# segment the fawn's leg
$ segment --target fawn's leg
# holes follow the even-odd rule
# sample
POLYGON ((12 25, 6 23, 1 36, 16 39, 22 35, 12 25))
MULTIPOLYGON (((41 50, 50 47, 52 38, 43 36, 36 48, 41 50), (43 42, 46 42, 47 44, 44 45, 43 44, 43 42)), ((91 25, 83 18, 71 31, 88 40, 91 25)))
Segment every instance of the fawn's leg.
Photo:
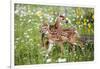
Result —
POLYGON ((64 48, 63 43, 59 43, 60 48, 61 52, 61 58, 64 54, 64 48))

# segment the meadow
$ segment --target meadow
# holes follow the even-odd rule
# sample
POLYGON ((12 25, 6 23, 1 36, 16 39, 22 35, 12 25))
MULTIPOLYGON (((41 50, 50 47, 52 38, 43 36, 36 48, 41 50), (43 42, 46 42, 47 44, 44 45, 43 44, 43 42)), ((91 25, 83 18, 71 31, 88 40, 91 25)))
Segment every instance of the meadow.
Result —
MULTIPOLYGON (((65 60, 65 62, 78 62, 89 61, 93 61, 94 59, 94 10, 93 8, 79 7, 60 6, 53 6, 43 5, 25 4, 20 4, 16 3, 14 6, 14 53, 15 53, 14 57, 15 65, 22 65, 39 64, 45 64, 49 62, 45 62, 45 60, 44 56, 46 52, 45 53, 45 49, 42 48, 41 43, 41 37, 40 26, 43 22, 47 22, 49 24, 54 24, 55 20, 59 13, 61 14, 63 13, 69 21, 69 23, 65 24, 63 22, 63 27, 65 28, 69 28, 73 27, 73 28, 77 29, 77 30, 80 35, 84 45, 84 48, 85 56, 82 52, 79 46, 76 47, 76 50, 74 54, 71 50, 70 52, 70 45, 67 43, 64 44, 64 54, 62 58, 66 59, 65 60)), ((59 63, 58 59, 60 58, 60 51, 59 53, 60 48, 58 46, 54 46, 50 55, 51 60, 52 59, 50 63, 59 63)))

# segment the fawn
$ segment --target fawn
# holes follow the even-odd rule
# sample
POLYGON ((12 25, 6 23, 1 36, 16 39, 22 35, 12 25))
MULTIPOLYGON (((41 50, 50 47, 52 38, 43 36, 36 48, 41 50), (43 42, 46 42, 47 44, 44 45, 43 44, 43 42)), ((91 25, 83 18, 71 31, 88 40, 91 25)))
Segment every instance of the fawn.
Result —
MULTIPOLYGON (((66 42, 71 44, 73 49, 74 52, 75 50, 75 46, 77 46, 78 45, 78 41, 79 42, 82 44, 78 46, 80 46, 83 51, 84 48, 82 42, 80 41, 80 37, 78 32, 77 31, 77 30, 70 28, 66 29, 68 28, 64 29, 62 28, 60 24, 64 19, 65 21, 65 17, 61 15, 57 17, 54 25, 49 25, 46 23, 43 24, 41 28, 42 36, 42 44, 47 50, 46 57, 48 57, 49 53, 50 53, 52 48, 54 45, 55 44, 59 44, 59 45, 61 49, 61 53, 63 54, 64 52, 64 48, 63 44, 66 42)), ((68 22, 67 20, 66 22, 68 22)))

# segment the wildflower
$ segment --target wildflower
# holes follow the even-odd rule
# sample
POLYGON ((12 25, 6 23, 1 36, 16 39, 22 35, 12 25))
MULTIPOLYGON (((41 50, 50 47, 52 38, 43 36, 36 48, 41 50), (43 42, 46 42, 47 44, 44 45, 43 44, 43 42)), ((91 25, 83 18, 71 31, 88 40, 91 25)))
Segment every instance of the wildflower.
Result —
POLYGON ((51 62, 51 59, 47 59, 47 63, 51 62))
POLYGON ((31 28, 26 31, 31 31, 33 29, 31 28))
POLYGON ((31 22, 31 18, 30 20, 29 18, 28 23, 31 22))
POLYGON ((26 35, 26 38, 29 38, 29 35, 26 35))
POLYGON ((80 17, 83 18, 83 16, 80 17))
POLYGON ((88 18, 87 21, 88 22, 89 22, 88 18))
POLYGON ((84 25, 86 25, 86 19, 84 19, 84 25))
POLYGON ((15 14, 18 14, 19 10, 17 10, 16 9, 15 14))
POLYGON ((68 20, 67 16, 66 19, 67 20, 68 20))
POLYGON ((94 19, 94 16, 92 16, 92 19, 94 19))
POLYGON ((90 32, 90 29, 88 27, 88 32, 90 32))
POLYGON ((24 34, 25 35, 27 35, 26 31, 24 34))
POLYGON ((20 14, 20 17, 23 17, 23 14, 20 14))
POLYGON ((89 22, 88 27, 89 28, 91 28, 91 24, 89 22))
POLYGON ((29 41, 32 41, 34 39, 29 39, 29 41))
POLYGON ((21 38, 16 38, 16 40, 19 40, 21 38))
POLYGON ((28 10, 28 13, 31 13, 31 10, 28 10))
POLYGON ((83 27, 81 26, 83 25, 79 25, 79 28, 83 27))
POLYGON ((66 62, 66 61, 65 57, 64 59, 59 58, 58 61, 59 62, 66 62))
POLYGON ((86 19, 85 17, 83 21, 84 21, 85 23, 86 19))
POLYGON ((79 16, 76 17, 79 18, 79 16))
POLYGON ((65 51, 68 52, 68 50, 65 51))
POLYGON ((75 19, 72 20, 75 21, 75 19))
POLYGON ((86 22, 84 22, 84 25, 86 25, 86 22))
POLYGON ((19 41, 15 41, 16 45, 18 42, 19 41))
POLYGON ((38 11, 37 10, 36 15, 40 17, 42 14, 42 12, 40 11, 38 11))
POLYGON ((80 21, 79 21, 77 22, 76 23, 76 24, 80 24, 80 21))
POLYGON ((76 56, 76 53, 73 55, 76 56))

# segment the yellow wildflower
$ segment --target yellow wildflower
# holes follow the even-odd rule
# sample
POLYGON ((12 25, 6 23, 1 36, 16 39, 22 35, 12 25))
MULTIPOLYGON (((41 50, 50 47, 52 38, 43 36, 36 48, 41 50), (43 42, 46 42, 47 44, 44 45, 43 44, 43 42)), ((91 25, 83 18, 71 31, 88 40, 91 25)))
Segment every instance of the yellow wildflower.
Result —
POLYGON ((89 22, 88 26, 89 30, 91 28, 91 24, 89 22))
POLYGON ((90 34, 90 29, 88 27, 88 31, 90 34))
POLYGON ((86 22, 86 19, 84 19, 84 22, 86 22))
POLYGON ((42 16, 42 12, 41 11, 37 11, 36 14, 38 16, 42 16))
POLYGON ((84 19, 84 25, 86 25, 86 19, 84 19))
POLYGON ((80 21, 77 21, 76 24, 80 24, 80 21))
POLYGON ((92 16, 92 19, 94 19, 94 16, 92 16))
POLYGON ((84 22, 84 25, 86 25, 86 22, 84 22))
POLYGON ((66 19, 67 20, 68 20, 67 16, 66 19))

